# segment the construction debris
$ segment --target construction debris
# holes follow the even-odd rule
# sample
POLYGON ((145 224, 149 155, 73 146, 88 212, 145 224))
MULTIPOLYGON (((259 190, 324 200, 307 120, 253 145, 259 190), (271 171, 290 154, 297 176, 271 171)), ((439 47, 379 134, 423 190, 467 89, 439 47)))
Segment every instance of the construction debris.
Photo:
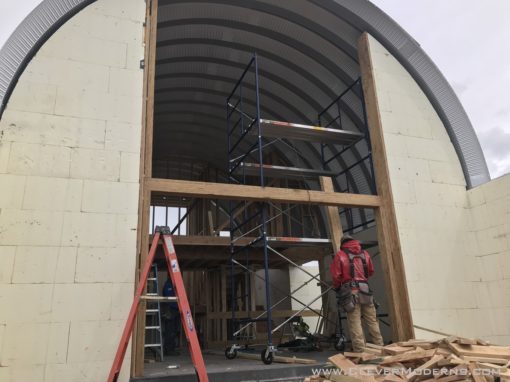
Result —
POLYGON ((433 382, 483 382, 510 381, 510 347, 491 345, 487 342, 479 339, 470 339, 450 336, 439 340, 412 340, 400 342, 382 347, 368 343, 363 353, 344 352, 330 357, 331 367, 324 369, 321 375, 316 375, 306 378, 303 382, 433 382))

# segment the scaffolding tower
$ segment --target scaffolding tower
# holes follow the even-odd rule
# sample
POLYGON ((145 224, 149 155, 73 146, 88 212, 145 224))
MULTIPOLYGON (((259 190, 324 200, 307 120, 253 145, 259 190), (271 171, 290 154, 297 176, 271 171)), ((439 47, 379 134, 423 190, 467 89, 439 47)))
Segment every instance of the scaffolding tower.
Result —
MULTIPOLYGON (((346 189, 340 192, 349 192, 350 170, 368 160, 372 175, 371 151, 366 124, 366 118, 363 104, 364 132, 345 129, 342 120, 342 110, 345 110, 346 97, 354 92, 361 92, 361 80, 357 80, 336 98, 322 111, 318 114, 318 122, 316 126, 261 118, 258 60, 257 54, 254 54, 226 100, 227 141, 228 147, 228 177, 229 183, 258 185, 262 187, 269 186, 267 179, 295 179, 304 180, 324 176, 345 178, 346 189), (321 168, 305 168, 268 164, 267 149, 276 143, 291 147, 299 155, 298 150, 292 145, 292 141, 302 141, 320 144, 321 158, 321 168), (368 154, 338 173, 330 169, 330 163, 352 149, 362 140, 368 147, 368 154)), ((327 320, 323 313, 310 308, 313 303, 329 293, 331 286, 322 281, 318 275, 313 274, 276 249, 277 243, 285 242, 287 246, 302 245, 316 245, 330 240, 322 238, 286 237, 276 237, 268 235, 268 224, 276 217, 269 215, 270 202, 249 203, 242 201, 235 204, 230 200, 229 205, 230 229, 230 259, 231 335, 232 345, 225 350, 226 358, 232 359, 242 347, 239 343, 241 336, 253 323, 264 322, 267 330, 267 346, 261 351, 261 360, 267 364, 272 363, 274 353, 278 350, 273 341, 273 334, 304 310, 309 309, 327 320), (271 302, 271 288, 276 288, 270 279, 270 256, 278 256, 307 274, 311 278, 276 303, 271 302), (236 277, 239 272, 253 273, 265 283, 265 311, 259 316, 240 319, 235 316, 239 299, 245 298, 247 302, 246 306, 251 306, 251 293, 245 288, 243 297, 238 295, 236 277), (304 307, 273 329, 272 310, 288 298, 296 301, 304 307), (321 294, 311 301, 301 301, 293 295, 309 282, 315 280, 322 286, 321 294), (262 249, 264 277, 255 274, 250 253, 252 248, 262 249), (235 242, 248 235, 255 237, 245 246, 238 246, 235 242)), ((278 215, 289 214, 290 207, 278 209, 278 215)), ((349 209, 344 209, 340 214, 353 215, 349 209)))

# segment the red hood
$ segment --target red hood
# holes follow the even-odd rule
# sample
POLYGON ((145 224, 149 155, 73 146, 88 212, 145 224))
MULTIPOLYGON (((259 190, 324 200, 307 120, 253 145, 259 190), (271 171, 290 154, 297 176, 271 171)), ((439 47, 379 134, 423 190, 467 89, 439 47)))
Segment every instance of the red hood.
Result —
POLYGON ((362 252, 362 250, 360 242, 356 240, 349 240, 341 246, 342 251, 343 250, 346 250, 354 254, 358 254, 362 252))

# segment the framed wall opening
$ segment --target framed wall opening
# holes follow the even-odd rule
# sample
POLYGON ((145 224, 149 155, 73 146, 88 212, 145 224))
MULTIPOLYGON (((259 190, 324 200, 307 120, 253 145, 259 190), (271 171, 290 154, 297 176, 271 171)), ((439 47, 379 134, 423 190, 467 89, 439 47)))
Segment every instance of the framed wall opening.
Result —
MULTIPOLYGON (((384 166, 383 147, 372 148, 377 110, 364 106, 364 93, 370 90, 370 83, 358 77, 351 81, 341 81, 319 101, 306 96, 293 76, 303 75, 303 68, 293 66, 282 73, 282 58, 268 51, 274 48, 266 35, 261 41, 247 39, 241 48, 240 43, 227 42, 221 37, 196 37, 219 27, 223 34, 237 29, 209 20, 197 20, 193 9, 172 1, 153 0, 148 3, 148 12, 145 71, 146 95, 142 174, 143 183, 140 200, 139 245, 139 265, 143 263, 150 242, 149 234, 164 211, 166 224, 175 222, 167 217, 171 208, 182 212, 177 218, 187 229, 181 229, 180 244, 196 254, 203 245, 215 245, 223 255, 215 264, 208 264, 203 258, 191 260, 182 255, 184 270, 188 265, 190 278, 200 284, 217 283, 221 290, 214 306, 202 325, 207 333, 203 344, 223 347, 231 332, 226 314, 229 314, 227 276, 231 223, 239 225, 238 217, 249 213, 257 204, 265 203, 276 218, 268 223, 268 230, 276 237, 326 240, 303 257, 299 265, 316 260, 320 279, 326 281, 332 249, 338 247, 342 232, 349 232, 371 245, 370 249, 381 269, 380 276, 376 281, 382 302, 392 326, 386 333, 387 338, 400 339, 412 337, 410 315, 397 315, 395 309, 408 310, 407 291, 397 292, 406 276, 389 268, 390 257, 401 258, 400 248, 389 244, 398 234, 391 226, 391 202, 382 200, 389 195, 379 193, 384 166), (259 147, 269 148, 258 157, 260 166, 298 167, 316 171, 313 176, 272 176, 268 173, 264 176, 233 173, 232 168, 240 154, 230 156, 229 141, 240 142, 247 129, 240 128, 236 137, 230 136, 233 127, 252 123, 263 116, 272 120, 308 125, 333 127, 358 134, 360 139, 351 144, 335 144, 324 142, 293 141, 285 136, 259 142, 259 147), (255 52, 260 59, 259 74, 248 66, 247 73, 256 78, 239 89, 239 80, 255 52), (218 274, 208 278, 207 269, 218 270, 218 274), (178 22, 173 15, 188 15, 178 22), (241 116, 229 122, 232 113, 241 116), (227 102, 231 94, 238 95, 227 102), (240 109, 241 103, 249 107, 240 109)), ((142 376, 145 355, 143 314, 146 308, 141 305, 133 349, 133 375, 142 376)), ((241 151, 249 153, 258 137, 256 133, 241 151)), ((320 330, 331 333, 334 327, 324 323, 320 330)), ((334 322, 334 308, 330 306, 330 314, 325 321, 334 322)), ((260 307, 250 301, 244 305, 255 311, 260 307)), ((246 286, 255 283, 249 278, 240 283, 246 286)), ((310 76, 320 77, 320 73, 308 72, 310 76)), ((323 299, 321 305, 334 305, 323 299)))

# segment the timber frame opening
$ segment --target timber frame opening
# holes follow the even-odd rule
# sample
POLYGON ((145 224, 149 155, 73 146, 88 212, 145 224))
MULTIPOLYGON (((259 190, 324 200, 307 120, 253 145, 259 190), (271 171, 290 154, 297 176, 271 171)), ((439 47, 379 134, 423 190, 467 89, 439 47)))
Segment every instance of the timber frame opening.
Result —
MULTIPOLYGON (((288 203, 304 205, 326 206, 331 243, 335 252, 339 248, 342 232, 342 228, 337 207, 350 207, 369 208, 374 210, 383 271, 389 304, 389 315, 392 322, 393 341, 406 340, 413 337, 414 333, 404 268, 389 177, 384 141, 367 35, 363 34, 359 40, 358 51, 368 124, 371 140, 377 195, 366 195, 335 192, 330 178, 326 177, 321 178, 321 191, 206 182, 153 178, 154 103, 155 84, 158 0, 148 0, 146 12, 143 124, 141 142, 140 185, 139 212, 137 242, 137 268, 135 282, 139 279, 140 269, 148 255, 149 239, 151 197, 156 194, 189 198, 200 198, 288 203)), ((132 343, 132 376, 139 377, 143 375, 145 322, 145 305, 141 303, 132 343)), ((321 263, 321 278, 328 270, 321 263)))

